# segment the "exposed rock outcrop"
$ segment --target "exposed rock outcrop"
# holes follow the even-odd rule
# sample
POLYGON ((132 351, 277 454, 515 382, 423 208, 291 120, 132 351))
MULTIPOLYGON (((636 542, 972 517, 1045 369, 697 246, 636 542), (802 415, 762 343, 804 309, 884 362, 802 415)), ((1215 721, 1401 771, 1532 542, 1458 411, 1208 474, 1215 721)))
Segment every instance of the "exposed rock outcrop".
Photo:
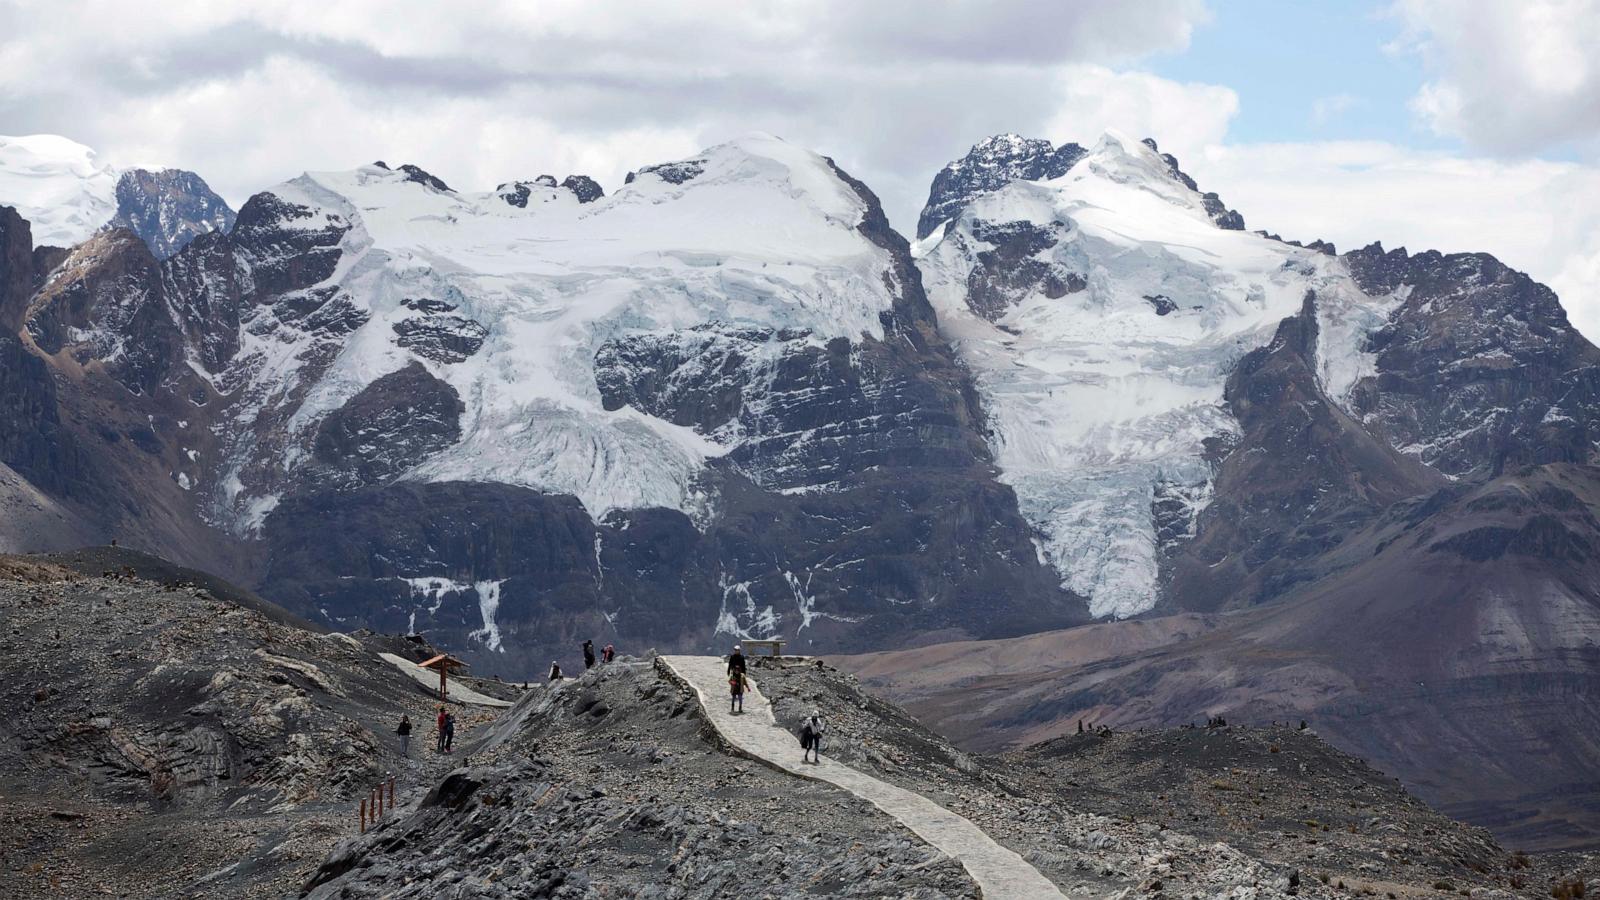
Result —
POLYGON ((156 171, 136 169, 122 173, 116 187, 117 212, 110 225, 130 229, 145 242, 157 259, 165 259, 175 254, 198 236, 215 232, 226 232, 234 225, 235 214, 222 198, 214 193, 200 176, 184 170, 168 169, 156 171))

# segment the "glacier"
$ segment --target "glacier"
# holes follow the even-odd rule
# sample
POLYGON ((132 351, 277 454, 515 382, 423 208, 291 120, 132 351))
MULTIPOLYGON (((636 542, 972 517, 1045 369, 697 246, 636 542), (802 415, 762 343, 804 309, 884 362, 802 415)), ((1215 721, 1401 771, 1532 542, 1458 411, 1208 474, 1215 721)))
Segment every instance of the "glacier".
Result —
POLYGON ((60 136, 39 134, 19 137, 0 136, 0 205, 12 206, 31 224, 34 244, 71 247, 81 243, 112 219, 117 210, 116 188, 120 172, 101 162, 93 149, 60 136))
POLYGON ((342 230, 336 271, 306 293, 336 289, 357 325, 322 372, 308 366, 322 338, 279 319, 274 308, 256 307, 242 325, 240 351, 223 371, 205 371, 208 378, 248 399, 237 408, 225 483, 244 487, 218 496, 212 517, 248 534, 259 525, 263 499, 276 491, 251 469, 264 456, 280 455, 285 471, 302 458, 319 422, 376 379, 418 361, 455 390, 465 404, 460 441, 420 462, 403 478, 421 481, 486 480, 575 495, 596 519, 617 508, 668 507, 703 516, 705 500, 695 483, 707 460, 724 455, 748 437, 734 428, 707 433, 626 406, 607 410, 596 384, 595 355, 612 339, 653 334, 667 341, 693 340, 696 330, 776 330, 816 347, 836 338, 882 337, 880 314, 893 308, 890 254, 857 231, 867 206, 823 157, 766 134, 750 134, 673 164, 645 168, 614 194, 586 200, 550 179, 516 183, 516 191, 457 194, 432 177, 376 164, 349 171, 308 173, 269 191, 296 213, 283 219, 292 228, 342 230), (285 413, 284 433, 264 444, 253 424, 275 409, 285 413), (448 352, 420 352, 403 338, 448 343, 448 352))
POLYGON ((1279 323, 1312 297, 1322 329, 1318 350, 1320 374, 1330 395, 1345 403, 1355 382, 1371 368, 1365 337, 1385 320, 1393 302, 1363 295, 1339 259, 1257 234, 1219 227, 1201 194, 1149 145, 1109 131, 1062 176, 1040 181, 1016 181, 979 196, 913 247, 943 331, 971 370, 988 414, 995 460, 1066 588, 1087 598, 1094 616, 1126 617, 1152 609, 1160 597, 1160 545, 1153 507, 1158 490, 1179 493, 1191 518, 1204 505, 1212 469, 1206 443, 1238 433, 1222 396, 1228 373, 1242 355, 1270 341, 1279 323))

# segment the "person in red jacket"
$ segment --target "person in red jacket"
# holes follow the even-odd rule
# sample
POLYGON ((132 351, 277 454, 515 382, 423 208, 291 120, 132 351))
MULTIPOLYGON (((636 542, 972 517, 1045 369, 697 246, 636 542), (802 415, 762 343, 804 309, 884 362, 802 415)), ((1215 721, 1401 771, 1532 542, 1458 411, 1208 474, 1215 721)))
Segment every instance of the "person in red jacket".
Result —
POLYGON ((447 713, 444 705, 441 704, 438 709, 437 720, 437 729, 436 752, 442 753, 445 752, 445 736, 447 713))

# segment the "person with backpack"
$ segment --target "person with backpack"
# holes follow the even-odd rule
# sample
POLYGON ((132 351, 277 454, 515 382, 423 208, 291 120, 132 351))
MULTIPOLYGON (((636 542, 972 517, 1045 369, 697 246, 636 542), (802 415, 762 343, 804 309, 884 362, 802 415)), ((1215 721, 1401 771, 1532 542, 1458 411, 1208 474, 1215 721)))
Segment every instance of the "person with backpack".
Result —
POLYGON ((813 711, 809 717, 803 723, 801 731, 801 743, 803 750, 803 762, 820 763, 820 751, 826 729, 826 725, 819 711, 813 711))
POLYGON ((399 740, 400 748, 403 756, 409 757, 409 745, 412 728, 412 724, 409 719, 408 715, 403 714, 400 722, 396 730, 399 740))
POLYGON ((729 679, 730 691, 730 714, 738 713, 743 714, 743 697, 747 686, 746 677, 741 671, 730 675, 729 679))
POLYGON ((603 650, 602 658, 603 662, 608 664, 614 661, 615 655, 614 645, 608 643, 603 650))
POLYGON ((444 724, 443 737, 443 752, 447 754, 452 752, 453 748, 453 739, 455 728, 455 718, 453 713, 447 713, 444 724))
POLYGON ((591 669, 595 665, 596 659, 595 651, 592 640, 585 640, 582 644, 582 652, 586 669, 591 669))
POLYGON ((436 752, 441 753, 445 753, 445 730, 447 717, 446 708, 441 704, 438 709, 436 724, 437 728, 436 737, 436 752))

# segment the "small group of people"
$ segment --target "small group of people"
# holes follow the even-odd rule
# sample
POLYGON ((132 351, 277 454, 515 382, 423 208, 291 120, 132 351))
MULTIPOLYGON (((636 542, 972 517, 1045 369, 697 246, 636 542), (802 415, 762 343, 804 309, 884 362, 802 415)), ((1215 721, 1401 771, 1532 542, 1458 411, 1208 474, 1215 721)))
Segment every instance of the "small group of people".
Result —
MULTIPOLYGON (((591 669, 599 662, 604 663, 612 663, 615 658, 615 649, 613 645, 607 644, 598 656, 592 640, 586 640, 582 642, 581 648, 586 670, 591 669)), ((558 661, 552 661, 547 680, 551 682, 559 681, 565 677, 558 661)))
POLYGON ((436 722, 437 729, 436 752, 446 754, 453 752, 453 740, 456 722, 455 716, 443 705, 439 705, 436 722))
MULTIPOLYGON (((747 671, 747 660, 742 651, 742 645, 735 644, 728 659, 727 668, 730 690, 730 715, 743 713, 743 699, 750 686, 747 671)), ((802 723, 799 737, 803 752, 802 761, 819 764, 826 731, 826 723, 819 710, 814 710, 802 723)))
MULTIPOLYGON (((441 704, 438 708, 437 720, 436 753, 447 754, 453 751, 453 740, 456 722, 454 714, 441 704)), ((396 730, 402 755, 408 757, 413 726, 408 714, 403 714, 396 730)))
MULTIPOLYGON (((582 644, 582 650, 586 669, 593 668, 596 663, 596 652, 592 640, 585 640, 582 644)), ((615 651, 613 645, 607 643, 602 652, 600 661, 608 664, 615 659, 615 651)))

